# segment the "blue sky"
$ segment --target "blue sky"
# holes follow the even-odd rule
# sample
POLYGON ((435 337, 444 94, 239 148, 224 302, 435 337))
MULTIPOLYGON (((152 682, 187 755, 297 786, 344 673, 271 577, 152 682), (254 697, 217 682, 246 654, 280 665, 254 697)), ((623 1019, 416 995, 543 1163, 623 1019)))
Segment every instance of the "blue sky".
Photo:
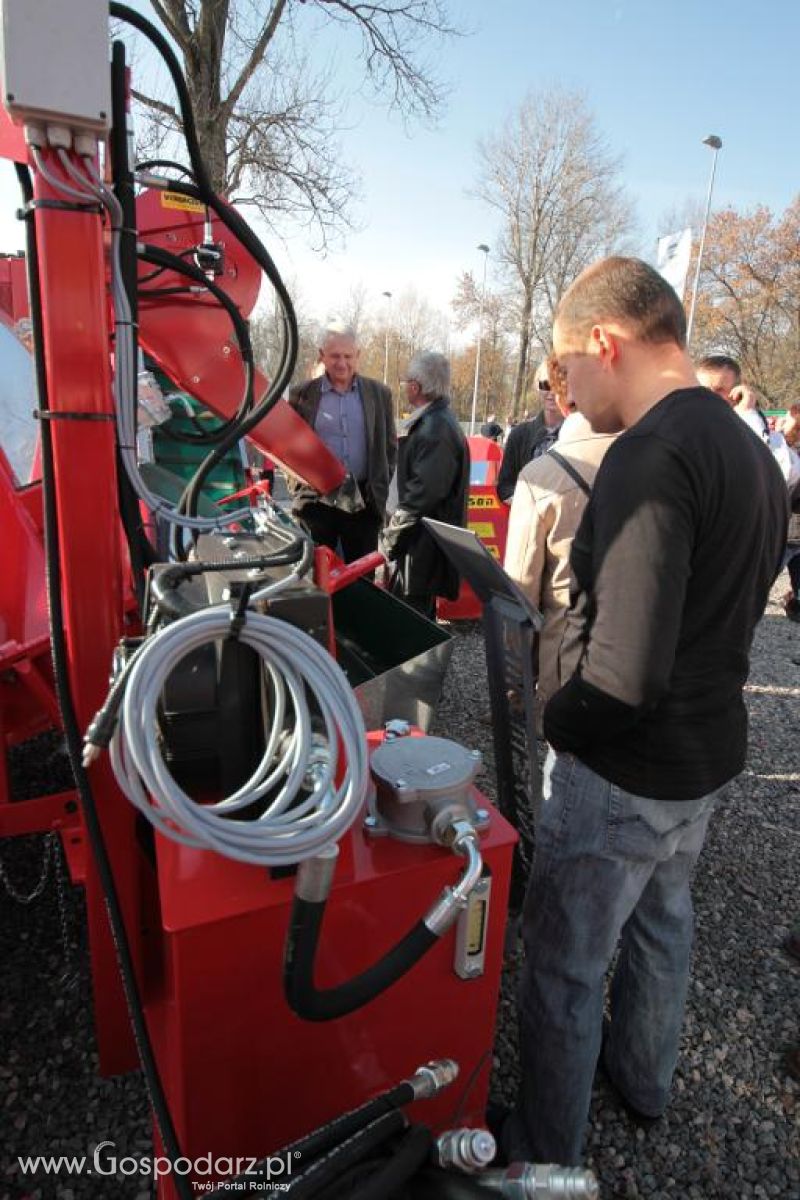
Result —
MULTIPOLYGON (((722 137, 713 206, 731 204, 741 209, 764 203, 780 212, 800 189, 797 167, 799 92, 800 3, 795 0, 670 0, 669 4, 652 0, 498 0, 451 0, 452 17, 471 32, 434 50, 440 75, 452 88, 442 120, 435 129, 407 128, 367 96, 351 94, 346 130, 341 135, 341 156, 362 173, 364 198, 357 212, 360 228, 325 257, 309 250, 307 236, 294 232, 269 244, 278 262, 296 287, 301 307, 322 320, 336 315, 340 299, 360 283, 377 310, 385 289, 397 296, 412 286, 442 309, 449 303, 459 271, 482 269, 477 244, 496 242, 496 216, 468 192, 476 177, 475 140, 497 130, 528 90, 559 86, 583 92, 612 150, 623 156, 622 178, 638 212, 641 253, 652 257, 661 216, 690 198, 704 200, 712 152, 700 143, 709 132, 722 137)), ((315 41, 318 61, 331 64, 344 89, 353 87, 355 43, 330 28, 315 41)), ((15 187, 1 186, 0 248, 10 249, 22 244, 10 214, 17 203, 15 187)), ((147 0, 135 0, 135 8, 153 15, 147 0)))
POLYGON ((290 246, 305 302, 335 305, 335 294, 361 278, 378 298, 385 288, 397 295, 408 285, 416 286, 440 306, 448 302, 456 275, 463 269, 481 270, 478 242, 494 243, 497 230, 495 215, 467 192, 476 177, 475 140, 497 130, 528 90, 556 85, 582 91, 612 149, 623 156, 622 177, 638 211, 642 254, 653 255, 661 215, 692 197, 704 202, 713 153, 701 141, 710 132, 722 137, 713 204, 746 208, 761 202, 781 211, 800 189, 797 163, 799 100, 797 49, 800 44, 800 5, 788 0, 747 3, 742 0, 611 0, 606 5, 588 0, 486 0, 460 0, 451 10, 474 34, 448 42, 441 56, 441 71, 453 86, 445 115, 436 131, 414 129, 409 137, 400 121, 364 104, 358 124, 343 137, 347 159, 360 165, 365 182, 364 231, 349 238, 346 253, 331 255, 323 265, 290 246))

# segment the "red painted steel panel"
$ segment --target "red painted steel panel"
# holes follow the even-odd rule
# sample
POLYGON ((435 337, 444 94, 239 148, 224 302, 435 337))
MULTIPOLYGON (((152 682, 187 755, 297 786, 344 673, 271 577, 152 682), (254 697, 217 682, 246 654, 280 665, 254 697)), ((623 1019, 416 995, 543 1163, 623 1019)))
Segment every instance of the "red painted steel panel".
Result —
MULTIPOLYGON (((245 372, 229 316, 212 297, 194 293, 183 296, 156 295, 156 289, 186 286, 186 278, 167 270, 148 280, 156 268, 140 262, 139 332, 141 344, 170 378, 206 406, 225 417, 235 414, 244 393, 245 372)), ((324 494, 338 487, 346 474, 341 463, 298 415, 282 400, 248 437, 276 462, 324 494)), ((142 240, 187 258, 204 236, 204 206, 177 194, 152 190, 144 192, 137 200, 137 219, 142 240)), ((256 303, 261 282, 261 268, 238 241, 215 216, 212 231, 224 254, 224 274, 215 279, 247 318, 256 303)), ((256 398, 260 399, 267 390, 267 379, 257 371, 256 398)))
MULTIPOLYGON (((441 1128, 482 1123, 487 1096, 503 948, 511 857, 516 834, 493 809, 490 829, 481 839, 481 849, 493 879, 485 975, 462 981, 453 971, 455 931, 451 929, 412 971, 373 1003, 342 1019, 321 1023, 303 1022, 288 1009, 282 993, 282 959, 294 881, 270 879, 265 870, 224 860, 211 853, 194 851, 157 837, 158 873, 164 936, 157 974, 153 977, 148 1017, 183 1153, 193 1159, 201 1155, 262 1156, 401 1079, 432 1058, 451 1057, 460 1063, 460 1077, 441 1097, 415 1105, 414 1117, 441 1128)), ((464 860, 440 848, 365 837, 358 825, 347 839, 351 852, 339 864, 321 935, 317 985, 329 987, 352 977, 379 958, 426 912, 445 886, 456 883, 464 860)), ((175 1194, 166 1181, 158 1194, 165 1200, 175 1194)))

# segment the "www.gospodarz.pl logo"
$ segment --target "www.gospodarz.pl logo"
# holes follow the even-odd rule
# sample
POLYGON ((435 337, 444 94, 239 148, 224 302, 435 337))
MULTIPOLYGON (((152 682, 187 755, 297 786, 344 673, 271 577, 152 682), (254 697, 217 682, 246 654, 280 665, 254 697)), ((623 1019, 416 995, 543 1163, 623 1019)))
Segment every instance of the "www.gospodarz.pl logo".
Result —
POLYGON ((119 1156, 114 1141, 104 1141, 96 1146, 91 1156, 30 1156, 17 1158, 22 1175, 76 1176, 89 1175, 126 1178, 137 1176, 158 1179, 170 1175, 193 1176, 192 1188, 199 1194, 217 1190, 222 1194, 249 1191, 279 1192, 287 1189, 297 1158, 290 1152, 272 1156, 260 1161, 254 1157, 215 1156, 209 1153, 193 1159, 182 1157, 172 1160, 163 1156, 119 1156))

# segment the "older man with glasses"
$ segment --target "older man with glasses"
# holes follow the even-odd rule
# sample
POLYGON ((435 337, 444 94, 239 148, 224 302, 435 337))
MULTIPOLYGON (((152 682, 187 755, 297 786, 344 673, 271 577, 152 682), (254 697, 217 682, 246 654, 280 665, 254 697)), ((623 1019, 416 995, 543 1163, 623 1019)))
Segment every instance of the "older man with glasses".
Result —
POLYGON ((510 505, 520 472, 530 461, 547 452, 557 439, 564 417, 552 388, 548 373, 548 363, 545 359, 536 370, 534 385, 542 403, 542 411, 530 420, 522 422, 511 429, 505 447, 497 485, 498 495, 503 502, 510 505))

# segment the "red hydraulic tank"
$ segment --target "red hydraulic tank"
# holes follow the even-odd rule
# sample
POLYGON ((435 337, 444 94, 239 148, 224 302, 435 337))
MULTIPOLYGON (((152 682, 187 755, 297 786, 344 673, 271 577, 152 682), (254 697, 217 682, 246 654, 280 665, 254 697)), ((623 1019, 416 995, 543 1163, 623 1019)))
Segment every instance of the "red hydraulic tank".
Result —
MULTIPOLYGON (((465 980, 455 973, 456 932, 452 928, 406 976, 371 1003, 342 1019, 319 1023, 304 1022, 288 1008, 282 989, 282 963, 294 879, 272 879, 266 870, 189 849, 157 836, 157 865, 163 932, 161 951, 151 961, 148 1016, 183 1155, 189 1158, 260 1158, 411 1074, 425 1061, 448 1056, 460 1065, 458 1081, 434 1100, 419 1102, 412 1116, 438 1129, 483 1124, 491 1065, 514 830, 491 808, 491 820, 479 846, 491 878, 490 903, 485 921, 486 953, 483 975, 465 980)), ((456 884, 464 860, 442 848, 368 836, 359 822, 344 840, 321 935, 316 984, 323 989, 348 980, 384 955, 430 908, 445 886, 456 884)), ((173 1198, 172 1183, 164 1179, 159 1196, 173 1198)))

